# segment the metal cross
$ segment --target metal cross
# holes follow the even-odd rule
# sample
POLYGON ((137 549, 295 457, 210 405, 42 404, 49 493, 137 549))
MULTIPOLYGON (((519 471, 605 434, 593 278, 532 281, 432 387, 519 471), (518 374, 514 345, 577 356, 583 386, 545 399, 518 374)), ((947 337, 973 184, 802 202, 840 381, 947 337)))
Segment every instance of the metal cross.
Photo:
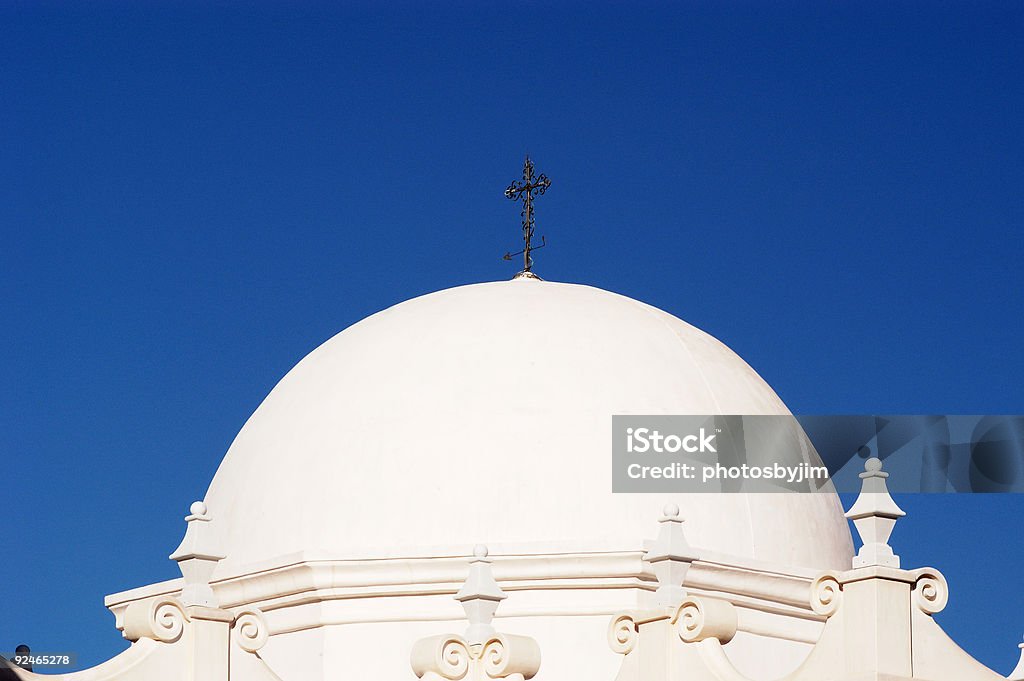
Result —
POLYGON ((534 179, 534 165, 527 155, 524 165, 522 181, 514 181, 505 189, 505 196, 510 199, 516 201, 522 198, 524 205, 521 213, 525 246, 522 251, 515 253, 505 253, 504 260, 511 260, 514 256, 522 254, 524 258, 524 273, 531 273, 532 263, 531 251, 544 247, 547 243, 543 236, 541 246, 534 247, 531 243, 534 231, 535 223, 533 208, 533 200, 535 196, 543 195, 552 183, 544 173, 534 179))

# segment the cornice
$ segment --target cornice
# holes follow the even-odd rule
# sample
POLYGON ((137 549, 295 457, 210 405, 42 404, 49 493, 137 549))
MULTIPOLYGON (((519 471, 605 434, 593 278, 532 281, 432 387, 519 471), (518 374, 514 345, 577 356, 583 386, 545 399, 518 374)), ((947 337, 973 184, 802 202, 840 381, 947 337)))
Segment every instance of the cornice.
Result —
MULTIPOLYGON (((447 619, 457 606, 437 597, 455 595, 466 576, 468 557, 447 551, 445 555, 379 558, 335 558, 311 553, 282 557, 259 568, 214 581, 211 586, 221 607, 233 610, 255 607, 266 613, 273 634, 353 622, 447 619)), ((533 598, 518 598, 502 607, 502 617, 613 615, 627 599, 643 601, 658 585, 642 550, 541 553, 512 552, 492 551, 494 575, 506 592, 530 594, 533 598), (580 591, 588 591, 585 604, 580 591)), ((753 560, 700 551, 700 559, 694 561, 685 581, 687 591, 728 600, 742 610, 740 630, 802 641, 816 639, 822 619, 809 605, 810 586, 817 570, 801 568, 779 568, 753 560)), ((123 612, 129 603, 179 593, 183 583, 178 578, 110 595, 104 602, 115 615, 118 628, 123 627, 123 612)))

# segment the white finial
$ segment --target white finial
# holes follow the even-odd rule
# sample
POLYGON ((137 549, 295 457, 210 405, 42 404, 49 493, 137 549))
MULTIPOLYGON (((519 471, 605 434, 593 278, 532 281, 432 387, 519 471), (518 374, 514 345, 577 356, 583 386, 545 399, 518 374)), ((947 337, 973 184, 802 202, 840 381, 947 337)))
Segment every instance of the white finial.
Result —
POLYGON ((1024 681, 1024 642, 1023 642, 1017 646, 1021 651, 1019 660, 1015 668, 1008 676, 1008 681, 1024 681))
POLYGON ((424 681, 462 680, 467 681, 528 681, 536 675, 541 661, 540 649, 535 639, 526 636, 498 633, 491 624, 499 602, 507 597, 493 577, 488 549, 482 544, 473 548, 468 577, 455 597, 463 606, 469 625, 464 636, 449 634, 422 638, 414 644, 410 653, 410 663, 415 676, 424 681))
POLYGON ((497 632, 492 625, 493 618, 499 603, 507 597, 493 577, 488 549, 483 545, 476 545, 474 549, 468 576, 462 587, 455 597, 462 605, 469 623, 465 637, 471 645, 481 645, 497 632))
POLYGON ((680 516, 680 510, 677 504, 669 503, 663 507, 658 536, 650 546, 644 557, 652 566, 659 583, 656 593, 656 601, 659 606, 675 606, 687 595, 684 586, 685 577, 691 563, 698 557, 686 539, 682 529, 683 520, 680 516))
POLYGON ((865 461, 865 471, 858 476, 862 479, 862 490, 853 506, 846 514, 854 523, 863 543, 862 547, 853 560, 853 567, 877 566, 900 567, 899 556, 895 555, 888 542, 897 520, 905 514, 894 501, 888 491, 886 481, 889 474, 882 470, 882 461, 873 457, 865 461))
POLYGON ((181 601, 186 606, 198 605, 216 608, 217 603, 209 581, 218 561, 224 558, 218 550, 219 543, 212 525, 207 506, 202 500, 191 503, 190 514, 185 519, 187 523, 186 532, 181 544, 169 558, 177 562, 184 578, 181 601))

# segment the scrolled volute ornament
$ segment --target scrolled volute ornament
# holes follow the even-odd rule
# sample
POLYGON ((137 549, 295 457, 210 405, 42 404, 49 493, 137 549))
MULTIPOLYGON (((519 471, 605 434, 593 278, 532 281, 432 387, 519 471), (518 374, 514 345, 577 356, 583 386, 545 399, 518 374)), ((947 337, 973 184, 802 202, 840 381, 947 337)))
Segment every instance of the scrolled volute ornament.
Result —
POLYGON ((626 655, 632 652, 635 648, 638 638, 638 634, 634 617, 630 614, 624 613, 614 617, 610 623, 607 635, 610 648, 615 652, 619 654, 626 655))
POLYGON ((451 681, 457 681, 466 677, 473 659, 473 654, 468 643, 461 636, 451 635, 442 635, 421 639, 415 643, 411 652, 410 663, 415 674, 419 679, 432 674, 451 681))
POLYGON ((254 608, 245 610, 237 614, 232 625, 232 637, 237 645, 243 650, 250 653, 255 653, 265 645, 269 638, 269 629, 264 614, 259 610, 254 608))
POLYGON ((132 603, 127 608, 124 615, 123 637, 133 642, 143 638, 147 638, 166 643, 174 643, 180 639, 190 619, 179 599, 167 597, 132 603))
POLYGON ((672 619, 681 640, 688 643, 714 638, 723 644, 730 642, 737 630, 737 615, 735 607, 727 601, 717 599, 688 596, 678 607, 672 619))
POLYGON ((816 614, 826 617, 830 617, 836 613, 842 601, 842 588, 837 576, 829 571, 816 577, 811 583, 809 601, 810 607, 816 614))
POLYGON ((479 657, 487 677, 495 679, 531 679, 540 669, 540 649, 536 641, 529 637, 504 634, 499 634, 484 643, 479 657))
POLYGON ((914 601, 918 608, 927 614, 933 615, 942 611, 947 604, 949 594, 948 585, 943 575, 936 570, 928 569, 920 571, 914 585, 913 592, 914 601))

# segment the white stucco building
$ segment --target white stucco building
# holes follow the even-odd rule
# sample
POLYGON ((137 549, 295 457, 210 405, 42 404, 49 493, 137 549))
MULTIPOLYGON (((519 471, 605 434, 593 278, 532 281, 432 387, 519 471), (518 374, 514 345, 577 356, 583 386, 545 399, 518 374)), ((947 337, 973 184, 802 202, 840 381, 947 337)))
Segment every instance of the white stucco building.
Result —
POLYGON ((843 509, 835 494, 612 494, 610 454, 612 414, 787 414, 787 408, 765 381, 721 342, 661 310, 597 288, 523 278, 459 287, 410 300, 371 316, 324 343, 286 375, 242 428, 201 501, 192 506, 185 539, 174 554, 184 578, 136 588, 106 597, 118 628, 134 643, 127 652, 96 668, 59 677, 71 681, 258 680, 296 681, 453 679, 762 680, 918 679, 961 681, 1005 679, 962 652, 931 620, 948 596, 944 579, 935 569, 902 569, 886 543, 900 512, 887 493, 876 460, 869 460, 864 492, 851 512, 864 545, 857 556, 843 509))

